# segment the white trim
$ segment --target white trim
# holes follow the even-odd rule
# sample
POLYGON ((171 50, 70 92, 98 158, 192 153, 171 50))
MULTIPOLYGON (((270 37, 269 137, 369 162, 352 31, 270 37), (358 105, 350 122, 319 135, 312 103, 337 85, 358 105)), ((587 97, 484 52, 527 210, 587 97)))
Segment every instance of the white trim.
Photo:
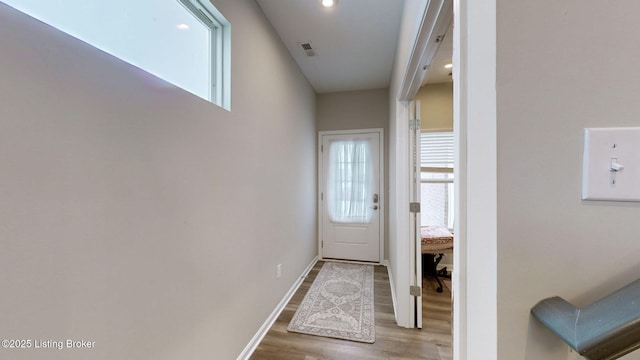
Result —
POLYGON ((221 107, 228 111, 231 111, 231 44, 231 27, 230 23, 218 9, 208 1, 196 0, 178 0, 193 16, 200 20, 203 25, 211 30, 211 51, 210 56, 211 66, 209 96, 209 101, 216 105, 221 107))
POLYGON ((454 47, 452 61, 454 65, 452 72, 454 87, 453 95, 454 129, 458 130, 454 132, 455 142, 454 146, 456 149, 454 163, 454 177, 458 180, 454 182, 455 201, 456 215, 458 221, 454 224, 454 231, 456 238, 456 243, 454 249, 454 261, 457 265, 452 274, 452 292, 457 295, 453 298, 452 332, 453 336, 453 360, 467 360, 467 294, 466 290, 467 284, 466 276, 461 275, 466 272, 466 217, 466 191, 462 190, 466 188, 466 155, 467 151, 466 144, 466 123, 460 120, 466 117, 466 106, 461 98, 466 88, 466 78, 460 75, 463 60, 460 49, 461 45, 466 48, 466 38, 461 35, 468 25, 463 19, 466 14, 464 5, 460 3, 466 0, 454 0, 454 14, 453 41, 454 47))
POLYGON ((386 207, 384 173, 385 175, 384 160, 384 128, 370 128, 368 129, 340 130, 318 131, 318 144, 317 148, 318 160, 318 187, 317 191, 318 229, 318 253, 320 259, 330 261, 335 259, 324 259, 323 254, 322 241, 323 237, 322 228, 323 204, 321 196, 324 180, 322 169, 323 154, 321 150, 322 144, 322 136, 327 135, 360 134, 359 133, 379 133, 379 179, 380 183, 379 194, 380 219, 379 224, 379 258, 377 262, 370 263, 381 264, 385 256, 385 229, 384 225, 386 217, 385 215, 386 207))
POLYGON ((303 282, 311 270, 320 259, 317 255, 302 273, 298 280, 293 285, 262 325, 254 336, 246 346, 237 358, 237 360, 248 360, 266 335, 279 316, 303 282))
POLYGON ((451 0, 435 0, 429 2, 423 14, 419 31, 418 36, 414 44, 398 95, 398 100, 413 100, 418 92, 420 87, 434 56, 442 42, 438 40, 439 36, 445 34, 451 22, 452 14, 451 0))
MULTIPOLYGON (((409 168, 410 174, 410 183, 409 187, 410 191, 410 202, 415 202, 420 203, 421 199, 421 186, 420 179, 421 175, 420 171, 421 165, 421 128, 410 129, 409 144, 410 164, 409 168)), ((410 234, 410 244, 413 244, 410 250, 410 255, 413 260, 412 265, 410 282, 412 286, 416 286, 422 289, 422 264, 421 243, 420 239, 421 235, 421 211, 409 214, 410 234)), ((423 298, 420 290, 420 296, 413 297, 414 306, 413 304, 414 321, 413 326, 420 329, 422 328, 422 304, 423 298)), ((415 119, 419 125, 421 119, 420 112, 421 100, 414 100, 410 102, 410 121, 415 119)))
POLYGON ((396 305, 396 322, 398 326, 412 328, 414 321, 415 299, 409 293, 409 286, 413 285, 413 277, 412 272, 414 260, 412 256, 412 245, 410 237, 409 187, 410 183, 409 154, 409 120, 410 116, 409 101, 396 101, 396 121, 391 125, 395 127, 395 177, 395 187, 389 190, 395 194, 395 202, 394 213, 388 216, 395 218, 396 226, 395 232, 396 242, 396 257, 392 259, 395 273, 396 305))
POLYGON ((396 290, 394 282, 394 279, 390 265, 388 260, 384 260, 381 264, 387 268, 388 276, 390 284, 391 294, 394 313, 394 318, 397 324, 398 318, 397 313, 396 308, 397 310, 397 303, 396 290))
POLYGON ((460 3, 466 0, 454 0, 454 12, 453 41, 454 47, 452 61, 454 65, 452 72, 454 87, 453 95, 454 129, 458 130, 454 132, 455 142, 454 146, 456 149, 454 163, 456 181, 454 183, 454 190, 456 197, 457 222, 453 225, 456 238, 453 262, 457 264, 456 269, 452 271, 452 292, 457 295, 453 298, 452 332, 453 336, 453 360, 467 360, 467 294, 466 290, 467 278, 463 275, 467 270, 466 261, 466 191, 462 190, 466 188, 466 155, 467 151, 466 144, 466 123, 460 120, 466 117, 466 106, 461 98, 466 88, 466 78, 460 75, 464 59, 461 55, 461 46, 467 47, 466 38, 461 35, 469 25, 463 19, 466 14, 465 5, 460 3))
MULTIPOLYGON (((453 59, 454 95, 454 124, 457 151, 454 165, 457 203, 456 242, 454 257, 453 291, 454 295, 453 348, 454 360, 492 360, 498 358, 497 339, 497 180, 496 47, 496 0, 490 0, 481 2, 469 0, 454 0, 454 55, 453 59)), ((404 101, 397 101, 395 137, 395 152, 395 209, 392 215, 397 223, 394 233, 389 236, 397 238, 395 265, 398 294, 397 323, 401 326, 408 322, 406 317, 410 311, 404 307, 411 303, 404 294, 405 285, 410 276, 402 261, 410 261, 406 244, 408 225, 406 219, 407 195, 403 189, 408 183, 407 159, 407 132, 404 126, 404 101)), ((413 97, 410 90, 414 80, 406 77, 411 75, 411 69, 406 69, 399 94, 401 100, 413 97)), ((418 35, 416 42, 424 42, 424 36, 418 35)), ((410 59, 420 55, 413 51, 410 59)), ((421 31, 430 25, 421 24, 421 31)))
POLYGON ((470 0, 454 0, 454 36, 453 41, 454 55, 453 59, 454 97, 454 127, 457 131, 456 146, 455 178, 458 219, 456 223, 456 245, 454 249, 454 262, 456 266, 453 276, 454 308, 453 331, 453 346, 454 360, 479 359, 493 360, 498 358, 497 343, 497 164, 496 61, 496 0, 479 2, 470 0))
POLYGON ((413 283, 415 277, 413 267, 416 261, 415 253, 410 235, 409 206, 409 194, 408 187, 410 183, 409 162, 409 101, 415 97, 432 59, 440 44, 436 41, 438 36, 445 33, 451 22, 452 0, 435 0, 428 3, 423 13, 418 15, 421 19, 419 29, 410 53, 398 92, 394 98, 396 102, 395 127, 395 167, 396 185, 394 190, 395 206, 394 214, 389 214, 390 218, 395 217, 396 224, 395 233, 389 235, 396 238, 396 258, 393 259, 397 277, 398 303, 396 321, 399 326, 406 327, 414 327, 415 309, 415 297, 410 296, 408 289, 413 283))

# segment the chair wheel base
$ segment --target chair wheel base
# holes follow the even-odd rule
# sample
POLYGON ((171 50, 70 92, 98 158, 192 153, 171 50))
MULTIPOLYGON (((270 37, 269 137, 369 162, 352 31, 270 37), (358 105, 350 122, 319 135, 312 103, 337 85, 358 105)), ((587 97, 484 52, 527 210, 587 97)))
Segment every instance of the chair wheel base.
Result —
POLYGON ((436 290, 439 294, 443 292, 443 285, 440 278, 452 278, 448 273, 447 268, 445 267, 439 270, 436 269, 438 265, 444 256, 442 253, 438 254, 426 254, 422 254, 423 277, 434 277, 438 284, 436 290))

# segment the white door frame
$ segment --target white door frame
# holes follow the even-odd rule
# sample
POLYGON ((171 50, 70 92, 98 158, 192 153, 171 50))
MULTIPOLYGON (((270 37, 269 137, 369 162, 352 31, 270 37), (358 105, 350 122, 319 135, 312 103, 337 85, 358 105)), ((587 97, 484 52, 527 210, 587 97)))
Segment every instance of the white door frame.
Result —
MULTIPOLYGON (((414 100, 410 102, 410 121, 415 122, 410 125, 409 134, 410 152, 410 202, 420 204, 421 200, 421 161, 420 157, 421 153, 420 145, 421 121, 421 105, 420 100, 414 100)), ((418 296, 415 296, 414 313, 415 322, 414 326, 421 329, 423 327, 422 322, 422 304, 423 300, 422 293, 422 262, 421 239, 421 209, 413 210, 417 211, 410 214, 410 237, 413 248, 410 252, 413 259, 412 277, 413 281, 412 285, 420 289, 418 296)))
POLYGON ((419 297, 409 296, 409 287, 417 283, 416 265, 417 251, 412 234, 409 207, 410 199, 410 176, 409 121, 411 117, 410 101, 414 99, 419 89, 428 67, 440 44, 438 37, 445 33, 451 22, 453 8, 452 0, 434 0, 428 2, 422 14, 416 14, 421 18, 420 25, 412 46, 398 93, 391 98, 396 99, 396 105, 395 122, 390 125, 395 128, 395 172, 397 188, 393 190, 395 194, 394 214, 389 216, 395 216, 395 233, 388 235, 397 239, 397 248, 393 250, 398 254, 399 263, 395 273, 398 291, 395 296, 396 312, 396 320, 399 325, 405 327, 416 327, 416 303, 419 297))
MULTIPOLYGON (((455 232, 453 284, 453 350, 454 360, 493 360, 498 358, 497 281, 497 136, 496 54, 497 44, 496 29, 497 13, 496 0, 477 1, 469 0, 453 0, 454 27, 453 54, 455 160, 455 183, 457 217, 455 232)), ((405 119, 407 100, 413 98, 417 92, 417 85, 425 74, 416 69, 424 60, 423 53, 413 51, 405 69, 402 85, 398 95, 396 120, 405 119)), ((408 238, 408 224, 399 220, 393 236, 399 239, 397 252, 404 258, 412 261, 402 239, 408 238)), ((433 23, 423 20, 413 48, 424 49, 429 38, 426 34, 432 30, 433 23)), ((406 125, 401 121, 391 125, 398 128, 394 135, 396 145, 408 143, 408 132, 401 129, 406 125)), ((397 166, 395 177, 398 184, 407 184, 409 175, 404 166, 397 166)), ((401 214, 403 207, 409 203, 403 192, 399 191, 396 198, 397 215, 401 214)), ((396 313, 407 314, 411 312, 408 302, 398 301, 396 313)), ((408 160, 406 151, 397 151, 394 162, 401 164, 408 160)), ((412 275, 407 278, 397 278, 398 283, 410 283, 412 275)), ((424 14, 417 14, 427 20, 427 8, 424 14)))
POLYGON ((497 48, 496 25, 497 18, 496 0, 477 1, 469 0, 454 0, 454 36, 453 40, 454 54, 453 60, 454 98, 454 124, 456 140, 455 178, 456 208, 459 209, 455 231, 453 287, 454 297, 453 342, 454 360, 464 360, 468 359, 491 360, 498 358, 497 280, 497 140, 496 52, 497 48))
POLYGON ((375 128, 371 129, 338 130, 322 131, 318 131, 318 145, 317 149, 318 157, 318 186, 317 195, 318 227, 318 253, 320 259, 324 259, 322 243, 323 235, 323 200, 321 197, 324 184, 322 149, 322 136, 327 135, 343 135, 363 133, 378 133, 380 141, 379 146, 379 180, 380 184, 379 193, 379 230, 380 234, 379 239, 379 258, 377 263, 381 263, 385 259, 384 244, 385 202, 385 190, 384 176, 385 172, 384 163, 384 130, 381 128, 375 128))

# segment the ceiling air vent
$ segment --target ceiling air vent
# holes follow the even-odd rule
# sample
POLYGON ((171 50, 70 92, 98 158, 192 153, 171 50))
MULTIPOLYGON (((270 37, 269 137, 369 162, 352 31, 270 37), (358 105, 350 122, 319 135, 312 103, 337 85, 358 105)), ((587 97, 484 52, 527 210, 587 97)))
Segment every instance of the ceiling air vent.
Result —
POLYGON ((315 53, 312 47, 310 42, 306 42, 304 43, 298 43, 301 48, 308 57, 312 57, 315 56, 315 53))

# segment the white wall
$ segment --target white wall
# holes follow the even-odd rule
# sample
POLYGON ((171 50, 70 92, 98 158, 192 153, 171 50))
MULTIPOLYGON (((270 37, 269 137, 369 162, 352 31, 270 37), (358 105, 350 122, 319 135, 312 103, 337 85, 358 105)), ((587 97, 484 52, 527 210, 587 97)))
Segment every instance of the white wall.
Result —
POLYGON ((0 247, 0 332, 4 338, 57 340, 80 339, 95 341, 95 349, 78 351, 28 350, 0 350, 14 359, 232 359, 237 356, 316 253, 316 230, 315 94, 253 0, 217 0, 216 4, 232 25, 232 112, 227 112, 9 8, 0 3, 0 247), (283 278, 275 280, 277 263, 283 264, 283 278))
MULTIPOLYGON (((638 243, 640 208, 639 203, 587 202, 580 200, 581 181, 582 131, 584 127, 619 126, 640 126, 640 69, 637 65, 640 51, 637 40, 640 35, 637 19, 640 3, 632 0, 609 2, 594 1, 520 1, 498 0, 497 69, 498 169, 498 346, 500 359, 566 359, 566 346, 530 316, 529 311, 539 300, 557 295, 578 306, 584 306, 638 278, 640 273, 640 247, 638 243)), ((640 351, 623 357, 627 359, 640 359, 640 351)))

